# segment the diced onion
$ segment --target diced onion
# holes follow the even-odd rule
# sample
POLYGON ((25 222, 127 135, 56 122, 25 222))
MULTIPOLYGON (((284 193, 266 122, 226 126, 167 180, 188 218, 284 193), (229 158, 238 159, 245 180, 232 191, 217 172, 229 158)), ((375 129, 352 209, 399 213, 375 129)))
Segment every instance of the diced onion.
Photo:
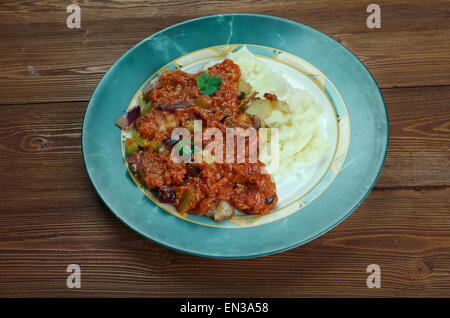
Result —
POLYGON ((127 116, 125 115, 123 115, 121 116, 117 119, 115 123, 120 127, 123 129, 126 129, 128 127, 128 123, 127 116))
POLYGON ((120 127, 124 129, 125 129, 129 128, 140 115, 140 107, 138 106, 136 106, 128 112, 128 113, 121 116, 116 120, 116 124, 120 127))

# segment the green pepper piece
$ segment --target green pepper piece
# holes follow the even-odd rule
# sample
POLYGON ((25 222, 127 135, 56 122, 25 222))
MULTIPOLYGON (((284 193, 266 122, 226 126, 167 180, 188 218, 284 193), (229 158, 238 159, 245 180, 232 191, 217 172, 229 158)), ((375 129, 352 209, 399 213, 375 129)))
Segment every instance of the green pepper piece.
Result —
POLYGON ((199 97, 194 100, 194 103, 201 108, 209 108, 209 104, 208 101, 203 98, 199 97))
POLYGON ((153 105, 152 101, 150 100, 141 108, 140 115, 143 115, 147 113, 152 109, 153 105))
POLYGON ((141 136, 140 132, 138 131, 136 131, 135 135, 134 133, 134 138, 137 143, 141 148, 145 148, 145 147, 149 146, 149 141, 141 136))
POLYGON ((126 153, 128 156, 135 152, 139 151, 139 147, 138 143, 134 140, 129 138, 127 138, 125 143, 125 147, 126 153))
POLYGON ((187 215, 187 211, 191 208, 195 200, 195 194, 192 188, 188 188, 183 195, 181 202, 178 207, 178 211, 182 216, 186 216, 187 215))
POLYGON ((162 144, 162 142, 157 140, 154 140, 150 141, 148 145, 151 147, 154 152, 156 152, 161 148, 162 144))
POLYGON ((187 121, 185 125, 185 128, 189 130, 190 133, 194 133, 194 122, 190 120, 191 121, 187 121))
POLYGON ((248 102, 244 104, 239 107, 239 111, 241 112, 245 112, 248 107, 249 109, 250 103, 248 102))

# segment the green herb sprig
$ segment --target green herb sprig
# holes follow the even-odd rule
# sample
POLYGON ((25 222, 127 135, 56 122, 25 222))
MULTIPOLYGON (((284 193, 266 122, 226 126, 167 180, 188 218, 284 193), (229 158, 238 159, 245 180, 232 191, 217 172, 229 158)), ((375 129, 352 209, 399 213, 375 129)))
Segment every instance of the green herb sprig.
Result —
POLYGON ((222 82, 222 78, 216 75, 210 76, 209 76, 207 72, 205 72, 196 78, 198 88, 203 95, 211 95, 215 93, 220 87, 222 82))

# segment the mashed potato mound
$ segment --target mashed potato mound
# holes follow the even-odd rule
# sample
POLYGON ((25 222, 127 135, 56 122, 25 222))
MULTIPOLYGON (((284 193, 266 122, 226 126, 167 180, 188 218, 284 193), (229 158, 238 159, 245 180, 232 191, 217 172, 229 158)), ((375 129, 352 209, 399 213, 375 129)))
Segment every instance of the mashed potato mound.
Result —
MULTIPOLYGON (((318 104, 311 94, 305 90, 292 87, 283 75, 275 72, 266 64, 251 53, 247 48, 243 47, 238 51, 231 53, 226 56, 240 66, 242 79, 252 86, 252 91, 258 92, 258 97, 265 101, 263 95, 266 93, 275 94, 280 102, 277 107, 270 107, 254 101, 247 110, 248 113, 256 115, 263 120, 267 128, 279 128, 279 153, 278 168, 269 172, 277 177, 291 172, 298 163, 310 163, 320 158, 330 146, 320 125, 322 110, 322 105, 318 104)), ((267 165, 271 166, 270 150, 271 145, 269 136, 268 147, 263 147, 260 151, 259 159, 267 165)))

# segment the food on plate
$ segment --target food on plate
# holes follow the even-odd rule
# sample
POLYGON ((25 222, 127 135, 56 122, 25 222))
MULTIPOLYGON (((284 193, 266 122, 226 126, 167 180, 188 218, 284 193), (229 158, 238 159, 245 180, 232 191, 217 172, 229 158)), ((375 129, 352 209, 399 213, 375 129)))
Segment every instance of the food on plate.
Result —
MULTIPOLYGON (((240 67, 228 59, 194 75, 179 70, 164 70, 157 79, 146 88, 144 94, 145 103, 142 107, 141 114, 133 123, 134 132, 125 144, 128 165, 140 182, 157 193, 159 202, 173 204, 181 215, 193 214, 210 217, 217 222, 233 217, 235 209, 243 213, 259 215, 269 212, 277 203, 276 186, 270 175, 264 172, 264 164, 260 161, 250 162, 249 158, 250 152, 246 152, 245 162, 220 162, 216 160, 204 160, 200 162, 175 162, 171 156, 174 149, 189 159, 193 159, 196 152, 193 141, 191 149, 179 145, 188 142, 183 138, 173 138, 173 133, 176 128, 185 128, 192 132, 195 121, 200 121, 204 128, 216 128, 225 136, 228 128, 255 128, 255 120, 242 109, 254 96, 243 96, 240 88, 240 67), (142 111, 149 108, 148 104, 152 105, 151 110, 142 111)), ((202 144, 203 150, 208 144, 208 140, 203 140, 202 144)), ((222 153, 227 156, 227 150, 224 144, 222 153)), ((238 157, 238 152, 232 156, 238 157)))
POLYGON ((308 92, 292 87, 282 75, 273 71, 244 47, 237 52, 229 54, 225 59, 209 65, 206 69, 192 75, 179 69, 165 69, 145 89, 143 94, 144 104, 133 108, 117 120, 116 124, 128 131, 128 137, 125 141, 128 167, 140 182, 155 193, 161 203, 173 204, 181 215, 193 214, 209 217, 218 222, 232 218, 236 211, 252 215, 264 215, 276 206, 278 199, 273 175, 282 175, 291 171, 297 162, 306 162, 317 160, 329 146, 320 128, 321 107, 308 92), (267 169, 272 163, 272 158, 267 151, 270 147, 261 147, 252 152, 252 146, 264 140, 271 146, 277 140, 271 137, 270 130, 267 138, 262 138, 263 128, 276 128, 279 132, 279 168, 269 174, 267 169), (208 146, 219 140, 226 141, 207 152, 208 146), (175 133, 181 128, 191 133, 187 136, 175 133), (244 152, 238 149, 239 140, 244 140, 244 152), (201 134, 200 141, 194 137, 200 126, 201 134), (213 129, 215 133, 205 138, 207 129, 213 129), (227 140, 230 129, 236 134, 227 140), (228 147, 229 139, 232 147, 228 147))

